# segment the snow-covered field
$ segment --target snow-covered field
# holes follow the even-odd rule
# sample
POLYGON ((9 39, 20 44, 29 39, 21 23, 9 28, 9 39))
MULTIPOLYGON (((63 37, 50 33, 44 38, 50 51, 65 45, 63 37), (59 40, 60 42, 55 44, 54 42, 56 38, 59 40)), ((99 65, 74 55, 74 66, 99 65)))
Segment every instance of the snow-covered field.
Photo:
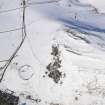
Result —
POLYGON ((4 91, 7 89, 14 91, 14 95, 20 96, 19 105, 81 105, 105 105, 105 13, 105 1, 103 0, 27 0, 25 6, 25 17, 26 33, 27 35, 22 45, 8 66, 7 65, 16 49, 21 42, 23 38, 22 33, 23 33, 22 28, 22 16, 23 12, 22 1, 12 0, 0 0, 0 77, 2 77, 3 71, 6 70, 3 78, 0 84, 0 89, 4 91), (54 65, 55 62, 55 65, 60 64, 60 67, 57 66, 57 70, 53 69, 52 71, 46 67, 50 64, 54 65), (49 75, 53 70, 57 71, 58 69, 61 74, 60 79, 58 74, 54 74, 53 77, 49 75), (53 52, 54 45, 58 50, 58 54, 54 55, 53 52), (54 76, 60 80, 58 82, 54 82, 54 76), (8 67, 5 69, 6 65, 8 67))

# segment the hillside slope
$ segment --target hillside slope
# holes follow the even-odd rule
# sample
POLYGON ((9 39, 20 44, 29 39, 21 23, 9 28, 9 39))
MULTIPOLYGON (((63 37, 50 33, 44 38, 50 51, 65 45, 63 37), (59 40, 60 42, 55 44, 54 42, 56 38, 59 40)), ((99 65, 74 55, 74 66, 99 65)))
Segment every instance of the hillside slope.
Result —
MULTIPOLYGON (((100 13, 93 5, 88 3, 84 4, 81 0, 48 0, 50 1, 42 0, 27 0, 26 4, 25 13, 26 38, 24 42, 16 54, 7 68, 5 73, 3 79, 0 84, 0 89, 4 91, 8 89, 9 90, 14 91, 14 94, 20 97, 19 105, 72 105, 105 105, 105 43, 105 14, 100 13)), ((22 37, 23 29, 22 22, 22 18, 23 9, 21 1, 13 0, 10 3, 10 0, 1 0, 0 3, 0 48, 0 77, 5 69, 5 65, 8 64, 9 60, 22 40, 23 36, 22 37)))

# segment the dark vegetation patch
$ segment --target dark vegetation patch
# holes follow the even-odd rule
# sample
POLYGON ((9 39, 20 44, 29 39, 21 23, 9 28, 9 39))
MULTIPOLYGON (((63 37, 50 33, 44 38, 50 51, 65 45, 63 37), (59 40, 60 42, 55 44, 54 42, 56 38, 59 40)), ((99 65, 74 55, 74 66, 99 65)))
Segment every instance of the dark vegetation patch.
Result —
POLYGON ((0 90, 0 105, 18 105, 19 99, 19 97, 15 96, 12 94, 7 93, 0 90))
POLYGON ((54 82, 57 83, 58 83, 62 75, 62 74, 63 73, 58 70, 54 70, 56 71, 52 71, 47 75, 51 78, 53 78, 54 82))
POLYGON ((62 77, 63 74, 60 70, 60 69, 62 65, 61 64, 62 60, 60 59, 60 55, 59 46, 58 45, 54 45, 52 46, 52 50, 51 54, 53 57, 52 61, 48 64, 46 68, 48 71, 45 72, 46 75, 48 75, 48 77, 52 78, 55 83, 58 83, 62 77))
POLYGON ((31 100, 38 104, 39 102, 40 104, 41 100, 40 98, 34 98, 30 95, 29 95, 25 97, 27 98, 25 99, 31 100))
POLYGON ((78 101, 78 97, 75 97, 75 100, 78 101))

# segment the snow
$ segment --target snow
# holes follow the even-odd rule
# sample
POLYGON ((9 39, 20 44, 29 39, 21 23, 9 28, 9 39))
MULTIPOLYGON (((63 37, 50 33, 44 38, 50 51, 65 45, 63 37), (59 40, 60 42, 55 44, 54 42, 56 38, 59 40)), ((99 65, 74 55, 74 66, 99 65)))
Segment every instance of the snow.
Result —
MULTIPOLYGON (((26 39, 16 56, 12 61, 7 70, 4 76, 3 80, 0 84, 0 89, 4 90, 8 88, 13 91, 20 97, 19 105, 26 103, 26 105, 37 105, 35 104, 42 105, 105 105, 105 94, 104 96, 105 88, 104 86, 105 82, 105 38, 105 14, 99 13, 102 11, 104 3, 100 2, 103 0, 97 1, 99 0, 79 0, 81 1, 75 0, 61 0, 57 2, 49 3, 43 3, 47 0, 27 0, 27 2, 30 6, 26 8, 26 14, 25 18, 27 35, 26 39), (57 85, 54 81, 45 74, 47 65, 52 61, 52 57, 51 53, 53 44, 59 44, 59 49, 61 53, 59 58, 62 60, 60 72, 65 73, 65 78, 61 78, 62 84, 58 83, 57 85), (27 99, 28 95, 32 95, 32 99, 41 99, 41 102, 35 100, 27 99), (36 2, 38 3, 34 5, 30 5, 36 2), (95 8, 100 9, 97 12, 95 8)), ((13 53, 20 42, 22 38, 21 34, 21 30, 12 32, 0 33, 0 61, 9 59, 9 58, 13 53)), ((15 11, 10 12, 0 13, 0 32, 13 29, 13 28, 17 28, 21 27, 22 17, 22 8, 15 11)), ((16 0, 10 3, 10 0, 4 0, 6 1, 1 0, 0 2, 1 6, 0 11, 16 8, 20 6, 21 2, 16 0)), ((8 61, 3 61, 5 62, 0 62, 0 67, 1 67, 8 61)), ((1 69, 0 74, 3 74, 1 69)))
POLYGON ((99 9, 98 10, 102 13, 105 13, 105 1, 103 0, 80 0, 81 2, 91 4, 95 7, 99 9))

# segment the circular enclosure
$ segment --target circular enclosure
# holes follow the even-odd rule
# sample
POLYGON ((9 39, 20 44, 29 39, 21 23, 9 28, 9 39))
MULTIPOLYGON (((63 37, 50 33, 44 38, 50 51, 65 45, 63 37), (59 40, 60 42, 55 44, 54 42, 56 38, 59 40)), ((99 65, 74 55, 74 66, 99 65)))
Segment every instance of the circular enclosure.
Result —
POLYGON ((20 67, 18 71, 20 78, 24 80, 28 80, 31 79, 34 74, 32 67, 29 65, 24 65, 20 67))

